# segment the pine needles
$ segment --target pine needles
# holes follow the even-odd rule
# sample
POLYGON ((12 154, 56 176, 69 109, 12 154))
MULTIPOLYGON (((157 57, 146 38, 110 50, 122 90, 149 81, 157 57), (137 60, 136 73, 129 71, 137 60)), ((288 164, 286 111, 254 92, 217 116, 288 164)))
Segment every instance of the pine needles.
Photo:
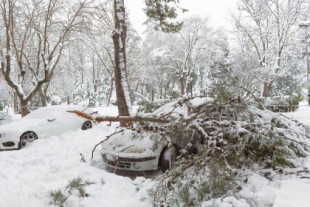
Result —
POLYGON ((70 179, 66 187, 62 190, 61 189, 52 191, 50 193, 50 200, 49 205, 60 207, 63 207, 68 206, 67 201, 69 197, 73 195, 74 192, 78 192, 79 197, 87 197, 89 196, 86 192, 85 188, 90 185, 95 184, 95 183, 88 180, 84 180, 83 178, 79 177, 76 178, 71 180, 70 179))

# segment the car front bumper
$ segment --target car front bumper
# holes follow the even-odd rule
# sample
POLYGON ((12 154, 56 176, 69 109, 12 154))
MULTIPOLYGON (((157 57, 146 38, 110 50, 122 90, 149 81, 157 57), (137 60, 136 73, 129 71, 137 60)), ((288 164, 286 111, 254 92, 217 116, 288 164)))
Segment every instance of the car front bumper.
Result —
POLYGON ((115 154, 105 153, 101 154, 101 155, 104 162, 108 168, 110 170, 114 172, 125 171, 140 172, 153 171, 158 169, 158 160, 159 158, 155 156, 139 157, 139 158, 120 156, 115 154))

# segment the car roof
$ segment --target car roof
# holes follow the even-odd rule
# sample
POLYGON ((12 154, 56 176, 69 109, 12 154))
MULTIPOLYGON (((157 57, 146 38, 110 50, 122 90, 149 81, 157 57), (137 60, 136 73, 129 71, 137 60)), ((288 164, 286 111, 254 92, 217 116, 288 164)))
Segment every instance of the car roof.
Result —
MULTIPOLYGON (((25 118, 28 119, 45 118, 49 118, 52 116, 63 115, 61 116, 66 115, 65 111, 66 112, 69 110, 76 110, 83 111, 85 108, 79 106, 73 105, 54 105, 52 106, 48 106, 37 109, 28 114, 25 118)), ((66 113, 69 114, 71 113, 66 113)))

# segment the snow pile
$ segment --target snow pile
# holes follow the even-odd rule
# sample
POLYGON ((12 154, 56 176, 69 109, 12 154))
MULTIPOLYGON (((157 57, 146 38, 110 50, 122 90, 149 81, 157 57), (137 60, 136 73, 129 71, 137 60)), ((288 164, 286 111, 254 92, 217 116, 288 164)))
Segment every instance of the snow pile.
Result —
MULTIPOLYGON (((79 177, 95 183, 86 187, 85 189, 89 197, 80 197, 74 193, 68 198, 67 202, 68 206, 78 206, 82 207, 97 206, 118 206, 122 207, 135 206, 151 206, 150 202, 142 200, 148 196, 147 190, 153 186, 153 181, 140 177, 133 180, 129 178, 116 175, 105 171, 99 151, 99 149, 96 150, 94 160, 90 160, 92 148, 96 144, 114 131, 117 125, 113 125, 109 127, 104 123, 89 130, 83 131, 83 130, 67 132, 59 136, 56 136, 45 139, 39 139, 22 149, 17 151, 6 151, 0 152, 0 186, 0 207, 21 207, 26 206, 37 207, 48 206, 51 199, 49 192, 63 189, 68 183, 68 181, 79 177), (81 161, 81 154, 85 157, 86 163, 81 161)), ((112 112, 117 110, 113 108, 112 112)))

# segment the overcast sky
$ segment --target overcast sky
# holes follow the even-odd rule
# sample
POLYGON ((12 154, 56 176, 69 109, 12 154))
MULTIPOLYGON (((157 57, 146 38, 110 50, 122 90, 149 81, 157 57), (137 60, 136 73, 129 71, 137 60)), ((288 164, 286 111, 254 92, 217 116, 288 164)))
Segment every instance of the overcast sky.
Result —
MULTIPOLYGON (((230 30, 229 23, 227 19, 228 14, 228 10, 232 10, 232 11, 236 10, 236 5, 237 0, 180 0, 182 9, 183 8, 190 10, 181 17, 186 17, 194 15, 198 15, 202 17, 209 16, 211 24, 215 26, 223 26, 230 30)), ((146 21, 146 16, 143 11, 144 4, 144 0, 125 0, 125 6, 127 7, 127 11, 129 11, 129 17, 132 23, 136 29, 141 35, 145 28, 142 24, 146 21)))

